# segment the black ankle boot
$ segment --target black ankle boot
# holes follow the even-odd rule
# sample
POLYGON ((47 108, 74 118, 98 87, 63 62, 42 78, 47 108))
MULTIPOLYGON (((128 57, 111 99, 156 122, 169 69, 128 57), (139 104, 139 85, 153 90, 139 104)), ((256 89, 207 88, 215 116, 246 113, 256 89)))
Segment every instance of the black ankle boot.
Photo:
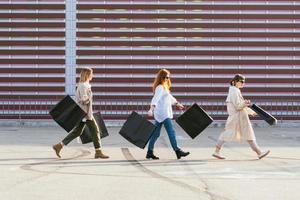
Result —
POLYGON ((146 157, 147 159, 151 159, 151 158, 155 160, 159 159, 160 158, 156 156, 152 153, 154 152, 149 150, 148 149, 146 157))
POLYGON ((179 158, 184 157, 190 154, 190 152, 185 152, 180 149, 175 151, 176 153, 177 159, 181 159, 179 158))

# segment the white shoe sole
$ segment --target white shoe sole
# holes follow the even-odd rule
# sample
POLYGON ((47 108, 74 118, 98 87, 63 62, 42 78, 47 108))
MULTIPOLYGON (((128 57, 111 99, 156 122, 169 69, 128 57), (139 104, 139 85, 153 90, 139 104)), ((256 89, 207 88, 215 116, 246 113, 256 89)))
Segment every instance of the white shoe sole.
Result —
POLYGON ((220 159, 224 159, 226 158, 219 155, 215 154, 212 154, 213 157, 220 159))
POLYGON ((261 159, 267 156, 270 152, 270 150, 267 151, 257 157, 260 159, 261 159))

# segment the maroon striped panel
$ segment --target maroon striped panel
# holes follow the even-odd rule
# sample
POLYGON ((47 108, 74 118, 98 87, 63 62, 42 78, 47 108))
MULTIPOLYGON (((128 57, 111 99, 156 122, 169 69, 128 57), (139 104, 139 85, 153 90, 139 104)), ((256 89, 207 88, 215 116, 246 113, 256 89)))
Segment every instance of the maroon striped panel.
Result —
MULTIPOLYGON (((266 105, 270 104, 279 106, 266 107, 279 116, 285 110, 284 101, 290 101, 294 104, 287 108, 285 119, 292 119, 299 118, 299 112, 292 112, 292 107, 299 108, 299 80, 300 70, 299 47, 300 27, 298 23, 300 6, 296 1, 239 1, 241 2, 220 0, 195 2, 191 1, 180 2, 172 1, 125 1, 88 1, 79 0, 77 6, 77 63, 79 72, 81 67, 88 66, 93 67, 95 76, 93 80, 93 86, 96 96, 96 101, 114 101, 119 102, 120 106, 100 106, 104 113, 111 113, 133 108, 127 102, 144 102, 149 105, 152 94, 151 86, 156 73, 161 68, 168 68, 171 72, 174 96, 185 102, 204 102, 208 105, 218 104, 223 106, 206 108, 217 118, 223 120, 226 116, 225 101, 229 81, 237 72, 246 75, 246 86, 243 90, 245 98, 259 101, 266 105)), ((108 114, 113 117, 118 114, 108 114)))
POLYGON ((48 110, 65 94, 65 6, 64 2, 58 1, 20 1, 13 0, 9 1, 0 1, 0 90, 1 96, 0 101, 1 119, 49 119, 48 110))

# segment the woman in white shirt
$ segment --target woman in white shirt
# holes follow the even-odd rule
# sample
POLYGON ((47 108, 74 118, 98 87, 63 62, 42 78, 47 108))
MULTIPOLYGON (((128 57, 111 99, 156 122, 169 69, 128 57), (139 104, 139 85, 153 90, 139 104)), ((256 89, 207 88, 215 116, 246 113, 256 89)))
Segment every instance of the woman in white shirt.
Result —
POLYGON ((153 85, 153 89, 154 95, 152 99, 150 109, 148 112, 148 116, 154 116, 156 128, 153 134, 150 139, 147 152, 146 159, 159 159, 159 157, 155 156, 153 152, 154 145, 160 135, 162 124, 164 126, 168 134, 171 145, 176 154, 178 160, 182 157, 189 155, 189 152, 185 152, 180 149, 177 145, 176 136, 175 130, 171 121, 173 117, 172 105, 176 105, 177 108, 182 109, 185 107, 182 104, 178 103, 176 99, 171 95, 170 91, 171 85, 170 76, 170 72, 165 69, 161 69, 158 73, 154 81, 153 85))
POLYGON ((81 135, 86 125, 88 126, 91 131, 92 137, 93 142, 95 150, 95 159, 100 158, 104 159, 110 157, 102 153, 101 146, 100 134, 98 126, 93 116, 92 103, 92 97, 93 97, 90 83, 88 83, 92 80, 93 76, 93 72, 91 68, 83 68, 81 71, 80 75, 80 79, 77 87, 76 94, 76 101, 78 104, 87 114, 83 121, 78 124, 60 143, 53 145, 53 148, 57 156, 60 158, 60 152, 63 147, 64 146, 68 144, 74 139, 81 135))
POLYGON ((224 159, 226 158, 220 155, 220 151, 223 145, 227 141, 247 141, 254 152, 255 151, 257 153, 259 160, 269 154, 270 150, 263 152, 261 151, 256 142, 256 138, 250 121, 249 114, 253 116, 257 114, 247 106, 251 105, 250 100, 245 100, 242 95, 240 89, 244 87, 245 81, 245 77, 239 74, 237 74, 230 82, 229 92, 226 101, 227 107, 227 111, 229 115, 225 125, 225 129, 220 135, 213 156, 219 159, 224 159))

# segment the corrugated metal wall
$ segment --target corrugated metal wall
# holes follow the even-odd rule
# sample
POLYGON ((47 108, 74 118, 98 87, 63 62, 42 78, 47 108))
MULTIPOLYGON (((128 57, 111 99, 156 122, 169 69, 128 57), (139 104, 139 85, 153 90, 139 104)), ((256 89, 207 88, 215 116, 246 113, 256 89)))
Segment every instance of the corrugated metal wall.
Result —
POLYGON ((45 110, 48 108, 45 101, 49 99, 52 95, 63 94, 65 90, 65 6, 64 2, 56 1, 6 1, 0 0, 0 70, 1 118, 47 118, 45 110))
MULTIPOLYGON (((93 82, 96 106, 95 110, 101 110, 106 118, 115 119, 124 118, 132 110, 146 111, 152 95, 151 84, 159 68, 168 68, 171 72, 174 96, 187 105, 197 101, 218 120, 226 118, 225 106, 224 102, 228 87, 228 82, 236 72, 247 76, 246 87, 243 91, 244 96, 261 105, 281 119, 300 119, 300 1, 263 1, 259 0, 245 1, 218 0, 210 1, 124 1, 94 1, 78 0, 77 5, 77 36, 76 40, 77 68, 85 66, 93 67, 95 75, 93 82)), ((46 110, 65 94, 65 52, 64 48, 65 2, 46 1, 0 1, 0 48, 1 60, 0 67, 2 102, 2 118, 41 118, 48 118, 46 110), (17 98, 16 103, 12 103, 11 98, 17 98), (25 106, 30 101, 31 107, 25 106), (9 111, 11 107, 15 112, 9 111)))

